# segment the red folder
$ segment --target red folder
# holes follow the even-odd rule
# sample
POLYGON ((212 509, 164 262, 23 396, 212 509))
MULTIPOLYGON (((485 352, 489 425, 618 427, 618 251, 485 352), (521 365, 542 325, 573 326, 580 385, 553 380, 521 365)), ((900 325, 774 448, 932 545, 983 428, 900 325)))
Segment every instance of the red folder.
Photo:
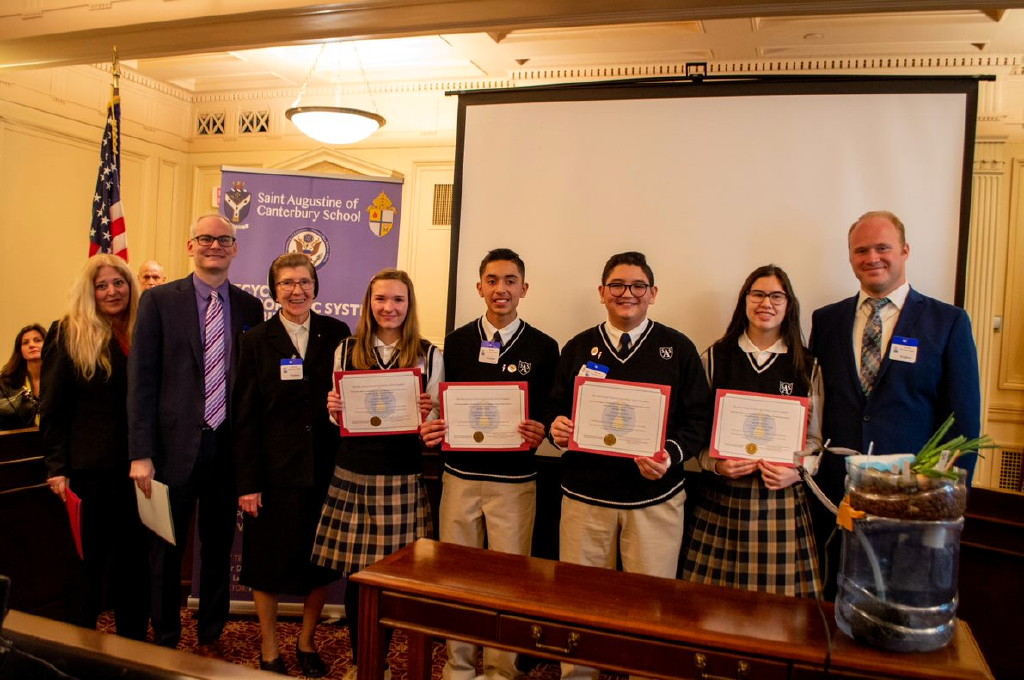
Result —
POLYGON ((81 499, 68 487, 65 494, 65 502, 69 517, 70 525, 76 548, 78 554, 80 559, 84 559, 82 543, 81 526, 81 499))

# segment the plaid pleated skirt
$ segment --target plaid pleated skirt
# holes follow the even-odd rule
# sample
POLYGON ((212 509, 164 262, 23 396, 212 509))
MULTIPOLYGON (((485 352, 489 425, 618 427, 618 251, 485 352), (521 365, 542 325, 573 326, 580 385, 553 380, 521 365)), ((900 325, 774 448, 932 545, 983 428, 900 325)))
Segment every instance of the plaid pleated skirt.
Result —
POLYGON ((419 538, 434 535, 430 506, 420 475, 362 475, 335 466, 334 475, 324 503, 317 531, 311 559, 314 564, 348 575, 377 562, 419 538))
POLYGON ((800 597, 816 597, 821 590, 817 553, 807 499, 801 482, 778 491, 767 489, 758 475, 735 480, 706 473, 703 488, 687 532, 687 552, 683 567, 682 579, 690 581, 800 597))

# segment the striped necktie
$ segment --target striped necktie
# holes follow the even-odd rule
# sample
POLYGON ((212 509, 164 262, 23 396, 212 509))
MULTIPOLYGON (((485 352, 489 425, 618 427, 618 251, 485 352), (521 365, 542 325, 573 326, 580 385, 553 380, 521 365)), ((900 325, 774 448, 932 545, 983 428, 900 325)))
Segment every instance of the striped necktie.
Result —
POLYGON ((889 302, 888 298, 869 298, 864 302, 872 308, 862 336, 860 377, 863 393, 867 396, 871 394, 879 371, 881 360, 881 346, 882 324, 880 310, 889 302))
POLYGON ((214 290, 211 294, 204 322, 205 337, 204 346, 204 419, 207 426, 216 429, 226 418, 226 383, 223 306, 219 294, 214 290))

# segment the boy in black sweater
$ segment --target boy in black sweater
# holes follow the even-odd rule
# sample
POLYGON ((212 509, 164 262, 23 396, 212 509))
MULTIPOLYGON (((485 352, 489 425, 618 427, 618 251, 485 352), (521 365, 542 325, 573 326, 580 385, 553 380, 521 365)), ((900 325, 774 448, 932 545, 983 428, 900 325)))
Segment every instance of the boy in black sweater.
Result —
MULTIPOLYGON (((625 571, 675 579, 683 532, 683 460, 696 455, 705 444, 709 428, 710 402, 708 387, 696 348, 684 334, 647 318, 648 307, 654 303, 657 293, 653 272, 642 253, 628 252, 612 256, 605 265, 598 291, 608 314, 607 321, 577 335, 563 347, 549 405, 555 417, 550 430, 555 444, 566 448, 573 430, 572 409, 575 376, 586 375, 624 381, 667 385, 671 388, 664 455, 632 458, 567 450, 563 456, 563 495, 560 528, 560 559, 567 562, 615 569, 618 556, 625 571)), ((563 677, 598 678, 597 670, 563 663, 563 677)))
MULTIPOLYGON (((554 340, 517 317, 518 301, 528 293, 523 260, 511 249, 494 249, 482 260, 477 288, 487 307, 486 315, 451 332, 444 341, 445 379, 450 382, 528 382, 528 411, 543 414, 558 359, 558 345, 554 340)), ((530 554, 536 503, 536 467, 533 454, 545 435, 544 423, 528 418, 517 428, 530 448, 524 451, 453 451, 446 454, 439 524, 441 541, 517 554, 530 554)), ((476 676, 476 646, 455 640, 448 642, 448 660, 443 672, 443 680, 473 680, 476 676)), ((515 669, 515 653, 485 647, 483 655, 485 677, 489 680, 507 680, 521 674, 515 669)), ((443 439, 445 422, 439 419, 423 425, 423 440, 428 445, 435 445, 443 439)))

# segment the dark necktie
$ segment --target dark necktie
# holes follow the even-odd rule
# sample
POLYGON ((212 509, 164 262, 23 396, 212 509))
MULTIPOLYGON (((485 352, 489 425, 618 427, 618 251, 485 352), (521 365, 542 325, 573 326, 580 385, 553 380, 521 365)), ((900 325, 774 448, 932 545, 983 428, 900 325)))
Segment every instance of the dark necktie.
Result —
POLYGON ((623 333, 620 341, 619 356, 624 358, 629 352, 631 347, 631 336, 627 333, 623 333))
POLYGON ((502 344, 500 333, 499 331, 495 331, 495 332, 492 338, 492 342, 497 344, 500 348, 502 344))
POLYGON ((204 419, 207 426, 215 429, 224 421, 226 414, 226 384, 223 305, 217 292, 212 291, 204 322, 205 335, 204 348, 204 419))
POLYGON ((871 307, 871 312, 864 329, 862 340, 860 378, 863 392, 866 396, 871 394, 877 377, 881 361, 881 346, 882 324, 880 310, 889 302, 888 298, 869 298, 864 302, 871 307))

